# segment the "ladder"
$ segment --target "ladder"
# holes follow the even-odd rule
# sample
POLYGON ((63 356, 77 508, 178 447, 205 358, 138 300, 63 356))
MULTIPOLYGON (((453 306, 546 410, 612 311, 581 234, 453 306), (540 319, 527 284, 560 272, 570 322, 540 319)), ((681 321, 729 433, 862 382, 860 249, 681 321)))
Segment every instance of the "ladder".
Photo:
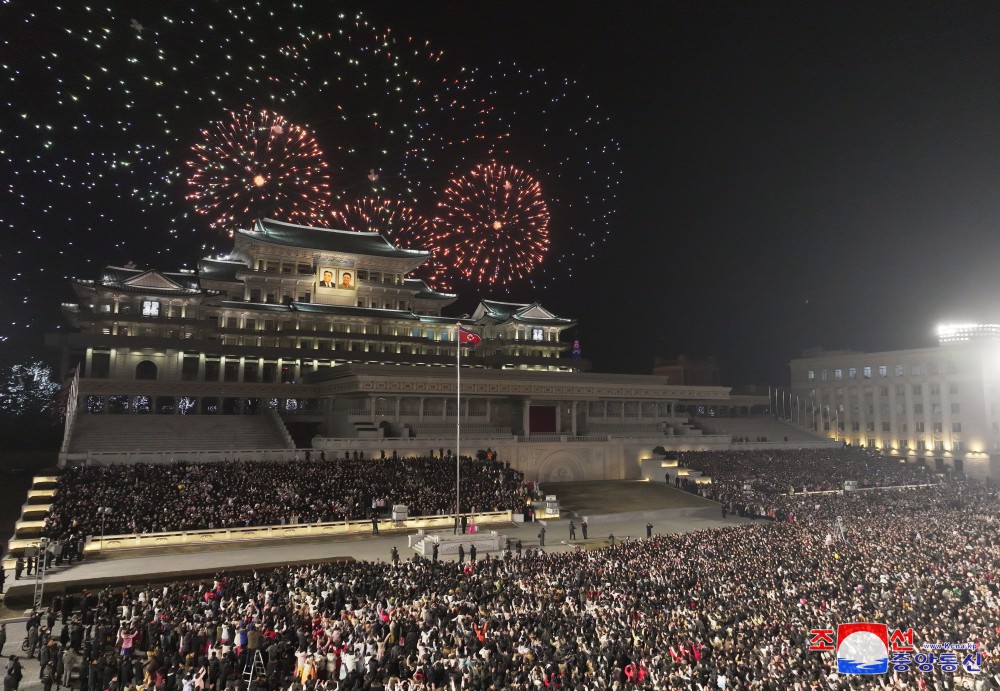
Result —
POLYGON ((243 673, 243 677, 246 687, 248 689, 251 682, 254 678, 265 676, 265 670, 262 654, 259 648, 253 651, 253 659, 247 662, 243 673))
POLYGON ((34 580, 33 609, 35 612, 41 611, 43 598, 44 585, 44 581, 46 570, 46 564, 48 560, 48 553, 49 539, 44 537, 40 539, 36 549, 34 580))

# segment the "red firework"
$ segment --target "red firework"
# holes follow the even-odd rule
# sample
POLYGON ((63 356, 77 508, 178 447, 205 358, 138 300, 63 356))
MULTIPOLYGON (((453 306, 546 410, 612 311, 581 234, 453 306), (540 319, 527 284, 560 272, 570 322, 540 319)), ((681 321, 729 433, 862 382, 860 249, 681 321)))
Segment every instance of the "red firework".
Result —
POLYGON ((430 242, 436 252, 434 260, 449 268, 456 277, 482 284, 504 284, 526 277, 543 261, 549 246, 549 211, 539 183, 529 174, 512 166, 494 163, 481 164, 465 175, 450 181, 438 206, 440 210, 440 230, 430 242))
POLYGON ((357 232, 379 232, 399 247, 421 249, 425 247, 430 233, 430 225, 426 219, 410 207, 397 200, 378 197, 369 197, 345 204, 341 207, 333 209, 331 213, 336 223, 345 229, 357 232))
POLYGON ((188 181, 189 192, 186 198, 193 202, 197 212, 211 217, 211 227, 230 230, 249 227, 258 218, 267 217, 290 222, 307 223, 322 220, 331 196, 326 162, 314 137, 302 127, 288 122, 278 113, 247 108, 240 112, 231 112, 229 117, 202 131, 202 141, 193 147, 195 158, 187 164, 191 172, 188 181))

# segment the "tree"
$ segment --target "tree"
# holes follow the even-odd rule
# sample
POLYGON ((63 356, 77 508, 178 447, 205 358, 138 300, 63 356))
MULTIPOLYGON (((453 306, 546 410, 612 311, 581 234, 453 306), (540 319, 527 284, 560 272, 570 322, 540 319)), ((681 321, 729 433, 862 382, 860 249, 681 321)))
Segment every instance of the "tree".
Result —
POLYGON ((52 414, 57 394, 61 387, 54 381, 52 368, 40 361, 13 365, 3 379, 3 383, 0 389, 0 414, 8 418, 19 418, 32 417, 37 419, 52 414))

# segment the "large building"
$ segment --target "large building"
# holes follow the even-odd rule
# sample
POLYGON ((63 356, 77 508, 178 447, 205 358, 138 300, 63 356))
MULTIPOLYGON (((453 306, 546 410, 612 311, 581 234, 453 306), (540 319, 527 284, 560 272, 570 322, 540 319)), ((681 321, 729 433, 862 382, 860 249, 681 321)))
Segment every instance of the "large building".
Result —
MULTIPOLYGON (((482 299, 472 315, 459 319, 443 314, 457 296, 435 291, 409 275, 429 258, 426 252, 397 248, 380 235, 306 227, 267 220, 235 235, 233 251, 225 258, 202 259, 196 272, 164 272, 130 266, 105 268, 99 277, 72 283, 79 301, 63 306, 72 330, 48 337, 49 344, 61 350, 64 373, 75 371, 62 459, 120 461, 137 458, 210 457, 239 450, 241 457, 303 446, 335 453, 423 453, 453 449, 458 422, 470 448, 498 448, 531 478, 595 479, 637 477, 637 459, 655 448, 726 448, 733 436, 699 426, 697 415, 746 416, 765 400, 731 398, 723 386, 689 386, 666 377, 592 374, 588 362, 577 357, 565 332, 576 323, 541 306, 482 299), (456 375, 459 324, 482 337, 478 348, 462 347, 461 400, 456 375)), ((809 434, 799 442, 822 443, 809 434)))
POLYGON ((946 325, 938 328, 938 347, 868 353, 848 351, 826 352, 819 349, 791 362, 792 395, 801 405, 801 415, 814 430, 845 443, 873 448, 914 461, 923 462, 937 471, 952 470, 983 478, 1000 478, 1000 368, 1000 327, 993 325, 946 325))

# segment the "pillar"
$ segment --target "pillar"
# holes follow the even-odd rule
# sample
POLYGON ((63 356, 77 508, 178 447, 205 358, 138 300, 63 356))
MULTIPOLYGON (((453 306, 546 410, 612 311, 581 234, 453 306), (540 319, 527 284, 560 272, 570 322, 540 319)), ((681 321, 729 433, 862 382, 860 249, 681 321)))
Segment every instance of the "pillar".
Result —
POLYGON ((555 406, 555 426, 556 434, 562 434, 561 419, 561 412, 562 408, 561 403, 555 406))
POLYGON ((522 416, 522 424, 523 436, 530 436, 530 400, 526 399, 523 401, 522 416))
POLYGON ((572 401, 571 406, 571 433, 573 437, 577 436, 577 409, 578 401, 572 401))

